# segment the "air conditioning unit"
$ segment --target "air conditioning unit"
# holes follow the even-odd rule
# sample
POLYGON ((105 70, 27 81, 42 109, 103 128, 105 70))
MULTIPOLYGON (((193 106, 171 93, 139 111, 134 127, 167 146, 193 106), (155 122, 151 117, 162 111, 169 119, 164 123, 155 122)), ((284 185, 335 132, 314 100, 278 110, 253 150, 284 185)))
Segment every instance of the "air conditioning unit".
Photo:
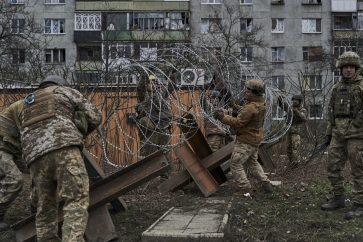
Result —
POLYGON ((181 69, 181 86, 200 86, 204 85, 205 81, 205 73, 204 69, 181 69))

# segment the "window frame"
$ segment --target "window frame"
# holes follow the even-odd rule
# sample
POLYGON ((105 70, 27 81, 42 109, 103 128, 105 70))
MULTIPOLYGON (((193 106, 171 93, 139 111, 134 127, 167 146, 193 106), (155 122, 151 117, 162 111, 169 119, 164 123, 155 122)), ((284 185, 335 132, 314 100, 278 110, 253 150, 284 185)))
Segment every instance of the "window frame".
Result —
POLYGON ((240 0, 240 5, 253 5, 253 0, 240 0))
POLYGON ((11 19, 11 33, 16 34, 24 34, 25 30, 25 19, 23 18, 15 18, 11 19))
POLYGON ((44 4, 47 5, 63 5, 65 4, 65 0, 44 0, 44 4), (62 1, 64 2, 61 2, 62 1))
POLYGON ((284 18, 272 18, 271 21, 271 33, 284 33, 284 18), (275 21, 276 21, 276 25, 275 29, 273 28, 274 22, 275 21), (282 25, 282 30, 280 30, 280 28, 282 25))
POLYGON ((273 104, 272 110, 273 108, 272 113, 272 120, 284 120, 285 118, 286 113, 280 106, 275 104, 274 106, 273 104))
POLYGON ((280 90, 284 90, 285 88, 285 76, 283 75, 274 75, 276 76, 271 76, 270 81, 269 79, 270 86, 276 88, 280 90))
POLYGON ((253 18, 240 18, 240 32, 243 33, 251 33, 253 29, 253 18), (245 26, 243 29, 242 26, 245 26))
POLYGON ((323 105, 321 104, 309 104, 308 108, 309 110, 308 114, 308 118, 311 120, 318 120, 316 119, 320 120, 324 118, 323 105), (316 113, 321 114, 321 116, 311 116, 312 112, 311 106, 312 108, 312 106, 319 107, 320 111, 319 109, 319 112, 316 113))
POLYGON ((66 19, 61 19, 45 18, 44 21, 44 34, 48 34, 55 35, 60 34, 62 35, 66 33, 66 28, 65 30, 66 23, 66 19), (58 30, 57 32, 53 32, 53 31, 56 26, 58 30), (50 26, 47 26, 47 21, 50 21, 50 26), (49 31, 51 32, 47 32, 47 29, 51 30, 49 31), (63 32, 62 30, 63 27, 63 32))
POLYGON ((45 56, 45 64, 62 64, 66 63, 66 49, 64 48, 48 48, 44 50, 45 56), (50 55, 51 61, 47 61, 47 55, 50 55), (58 60, 56 62, 55 59, 57 56, 58 58, 58 60), (57 54, 54 52, 58 52, 57 54), (46 53, 49 52, 51 53, 46 53), (63 59, 62 57, 63 55, 63 59))
POLYGON ((303 61, 308 62, 322 61, 323 55, 323 50, 322 46, 303 46, 302 49, 303 57, 303 61), (313 55, 313 54, 314 51, 319 52, 321 53, 317 55, 313 55))
POLYGON ((242 63, 249 63, 253 62, 253 47, 241 47, 240 50, 241 52, 240 59, 242 63), (244 51, 246 53, 243 53, 243 49, 244 51))
POLYGON ((303 18, 301 22, 302 24, 302 33, 305 34, 321 34, 322 32, 322 19, 320 18, 303 18), (311 25, 310 26, 310 21, 315 21, 315 31, 314 31, 310 29, 311 25), (318 21, 321 24, 319 25, 318 26, 318 21), (320 28, 320 31, 317 30, 320 28), (303 23, 305 22, 306 24, 303 23), (318 27, 319 26, 321 27, 318 27))
POLYGON ((323 84, 322 75, 308 74, 310 75, 304 75, 303 80, 304 81, 303 86, 305 91, 321 91, 323 88, 323 84), (311 84, 311 82, 312 84, 312 79, 314 83, 313 88, 311 84))
POLYGON ((26 49, 24 48, 13 48, 15 49, 11 49, 11 59, 12 59, 11 63, 17 65, 25 64, 26 60, 26 49))
POLYGON ((285 47, 271 47, 271 62, 276 63, 281 63, 285 62, 285 47), (274 53, 276 53, 276 57, 277 57, 275 61, 274 58, 274 53), (282 56, 282 57, 284 58, 280 59, 278 58, 282 56), (280 53, 281 52, 283 53, 280 53))
POLYGON ((201 4, 223 4, 224 0, 201 0, 201 4), (211 2, 212 1, 214 2, 211 2))
POLYGON ((201 18, 201 34, 207 34, 220 33, 221 30, 218 27, 218 24, 221 24, 222 19, 220 18, 201 18), (208 30, 205 32, 203 32, 203 25, 205 25, 206 24, 202 22, 204 21, 206 21, 208 22, 206 27, 207 27, 208 30), (218 28, 218 29, 216 32, 213 27, 213 26, 217 26, 214 28, 218 28))
POLYGON ((73 15, 75 16, 74 27, 75 31, 101 31, 102 25, 102 18, 101 13, 97 13, 85 12, 83 13, 77 12, 73 15), (94 23, 93 21, 93 29, 90 24, 90 23, 93 19, 94 23), (86 23, 83 21, 86 20, 86 23))

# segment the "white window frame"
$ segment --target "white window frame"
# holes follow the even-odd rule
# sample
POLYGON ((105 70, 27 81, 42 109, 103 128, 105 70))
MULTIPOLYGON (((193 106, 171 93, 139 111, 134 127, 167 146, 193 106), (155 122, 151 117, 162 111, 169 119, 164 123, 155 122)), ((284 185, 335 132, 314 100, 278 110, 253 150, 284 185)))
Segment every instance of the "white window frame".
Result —
POLYGON ((332 74, 333 80, 333 84, 335 84, 341 81, 342 75, 341 77, 340 69, 337 69, 333 71, 332 74))
MULTIPOLYGON (((133 53, 133 45, 131 44, 121 43, 117 43, 108 46, 109 50, 109 58, 110 60, 126 58, 128 59, 132 57, 133 53), (127 53, 131 54, 129 55, 131 56, 127 56, 127 53)), ((103 49, 107 47, 103 45, 103 49)))
POLYGON ((352 51, 357 52, 357 49, 356 44, 354 39, 351 41, 353 42, 343 41, 340 43, 339 42, 341 41, 334 41, 333 45, 333 54, 336 59, 342 54, 347 51, 352 51), (338 44, 340 45, 337 45, 338 44))
POLYGON ((150 47, 150 43, 144 43, 144 45, 146 44, 149 46, 145 47, 141 47, 140 45, 140 61, 157 61, 158 57, 158 48, 157 44, 155 47, 150 47))
MULTIPOLYGON (((217 26, 223 20, 219 18, 202 18, 201 21, 201 33, 203 34, 212 33, 216 33, 220 31, 219 29, 216 31, 215 31, 213 26, 217 26), (218 21, 219 23, 217 23, 218 21), (216 23, 213 23, 214 22, 216 23)), ((218 27, 214 27, 216 28, 218 27)))
POLYGON ((320 119, 318 120, 323 119, 324 114, 323 113, 323 108, 322 104, 318 103, 319 104, 310 104, 309 107, 309 113, 308 111, 309 119, 315 120, 318 119, 320 119), (321 108, 321 116, 317 116, 315 117, 316 116, 312 117, 311 114, 312 109, 311 111, 312 106, 320 106, 321 108))
POLYGON ((253 4, 253 0, 240 0, 240 5, 252 5, 253 4))
POLYGON ((66 49, 62 48, 55 48, 53 49, 45 49, 45 64, 64 64, 66 61, 66 49), (50 56, 51 61, 49 62, 46 61, 47 58, 46 57, 47 55, 51 55, 50 56), (62 53, 64 50, 64 60, 62 60, 62 53), (57 59, 57 60, 55 59, 56 57, 57 59), (57 54, 55 53, 58 52, 57 54))
POLYGON ((285 118, 286 112, 278 105, 273 105, 272 118, 274 120, 284 120, 285 118))
POLYGON ((14 5, 24 5, 25 3, 25 1, 23 0, 8 0, 8 3, 14 5))
POLYGON ((276 88, 280 90, 283 90, 285 87, 285 76, 281 75, 277 76, 271 76, 270 82, 270 86, 276 88), (280 84, 283 87, 281 88, 280 89, 280 84))
POLYGON ((201 0, 201 4, 223 4, 223 0, 201 0))
POLYGON ((304 85, 304 90, 310 91, 319 90, 319 91, 322 90, 323 86, 322 75, 307 75, 303 77, 304 85), (314 85, 311 85, 312 81, 314 85))
POLYGON ((245 63, 249 63, 253 61, 253 48, 251 47, 241 47, 241 62, 245 63))
POLYGON ((252 32, 253 24, 253 19, 251 18, 241 18, 240 21, 240 31, 243 33, 250 33, 252 32), (242 26, 244 26, 243 30, 242 27, 242 26))
POLYGON ((303 18, 302 21, 302 32, 303 34, 316 33, 322 33, 322 22, 320 18, 303 18), (318 22, 320 25, 320 27, 318 27, 318 22), (317 30, 320 28, 320 31, 317 30))
POLYGON ((272 18, 271 21, 271 32, 274 33, 284 33, 284 19, 282 18, 272 18), (273 27, 275 21, 275 30, 273 27))
POLYGON ((101 29, 101 13, 75 13, 75 30, 78 31, 100 31, 101 29))
POLYGON ((357 19, 357 29, 359 30, 363 30, 363 12, 358 12, 357 19))
POLYGON ((23 18, 13 18, 11 23, 11 33, 16 34, 22 34, 24 33, 25 25, 25 19, 23 18))
POLYGON ((45 26, 44 29, 44 34, 65 34, 65 28, 66 20, 64 19, 55 19, 48 18, 44 19, 44 21, 45 26), (50 25, 51 26, 47 26, 48 22, 50 25))
POLYGON ((285 48, 283 47, 271 47, 271 62, 275 62, 277 63, 284 62, 285 60, 285 48), (275 59, 274 57, 275 55, 275 59))
POLYGON ((48 4, 52 5, 53 4, 65 4, 65 0, 44 0, 44 4, 48 4))

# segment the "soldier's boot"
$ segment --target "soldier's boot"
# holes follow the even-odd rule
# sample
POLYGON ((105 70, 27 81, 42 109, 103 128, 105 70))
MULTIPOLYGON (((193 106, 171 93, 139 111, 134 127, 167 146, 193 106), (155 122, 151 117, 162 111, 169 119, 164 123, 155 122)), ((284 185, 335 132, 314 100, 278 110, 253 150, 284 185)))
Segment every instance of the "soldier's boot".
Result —
POLYGON ((273 192, 273 187, 271 183, 269 182, 271 181, 264 181, 266 182, 262 182, 262 188, 264 192, 264 193, 268 194, 273 192))
POLYGON ((363 205, 354 205, 351 211, 347 212, 344 217, 344 218, 348 220, 355 219, 355 218, 363 216, 363 205))
POLYGON ((345 196, 343 195, 337 195, 332 198, 326 203, 321 205, 321 210, 327 211, 331 211, 346 207, 345 206, 345 196))
POLYGON ((9 225, 8 224, 4 222, 4 214, 0 214, 0 232, 5 231, 9 229, 9 225))

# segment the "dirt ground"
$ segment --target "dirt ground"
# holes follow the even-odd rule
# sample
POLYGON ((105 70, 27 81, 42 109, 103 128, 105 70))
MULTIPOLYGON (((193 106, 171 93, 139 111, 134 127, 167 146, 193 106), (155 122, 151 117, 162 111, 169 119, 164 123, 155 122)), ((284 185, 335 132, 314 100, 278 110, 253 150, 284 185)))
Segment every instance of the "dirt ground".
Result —
MULTIPOLYGON (((343 220, 344 213, 350 208, 351 187, 348 167, 346 172, 348 204, 347 208, 332 212, 324 212, 320 210, 320 204, 326 201, 329 196, 329 185, 327 181, 325 172, 326 156, 320 157, 318 161, 312 161, 307 165, 291 170, 286 168, 283 155, 278 157, 272 156, 276 169, 269 171, 271 180, 277 180, 282 181, 282 185, 275 188, 273 195, 267 195, 259 191, 258 185, 254 184, 255 189, 251 193, 253 197, 246 197, 241 193, 236 195, 236 190, 228 183, 222 185, 217 193, 213 197, 226 199, 232 204, 228 211, 229 220, 225 230, 225 236, 224 241, 266 241, 270 242, 293 241, 320 241, 324 242, 339 241, 363 241, 363 218, 350 221, 343 220)), ((111 214, 119 236, 119 241, 132 242, 141 241, 141 233, 147 229, 150 225, 171 207, 188 207, 205 206, 206 200, 196 186, 191 184, 173 193, 160 194, 155 187, 161 182, 157 178, 123 196, 128 206, 128 211, 111 214)), ((30 214, 29 209, 28 189, 24 189, 21 195, 7 212, 6 221, 12 223, 30 214)), ((11 230, 0 234, 0 241, 14 241, 14 235, 11 230)))

